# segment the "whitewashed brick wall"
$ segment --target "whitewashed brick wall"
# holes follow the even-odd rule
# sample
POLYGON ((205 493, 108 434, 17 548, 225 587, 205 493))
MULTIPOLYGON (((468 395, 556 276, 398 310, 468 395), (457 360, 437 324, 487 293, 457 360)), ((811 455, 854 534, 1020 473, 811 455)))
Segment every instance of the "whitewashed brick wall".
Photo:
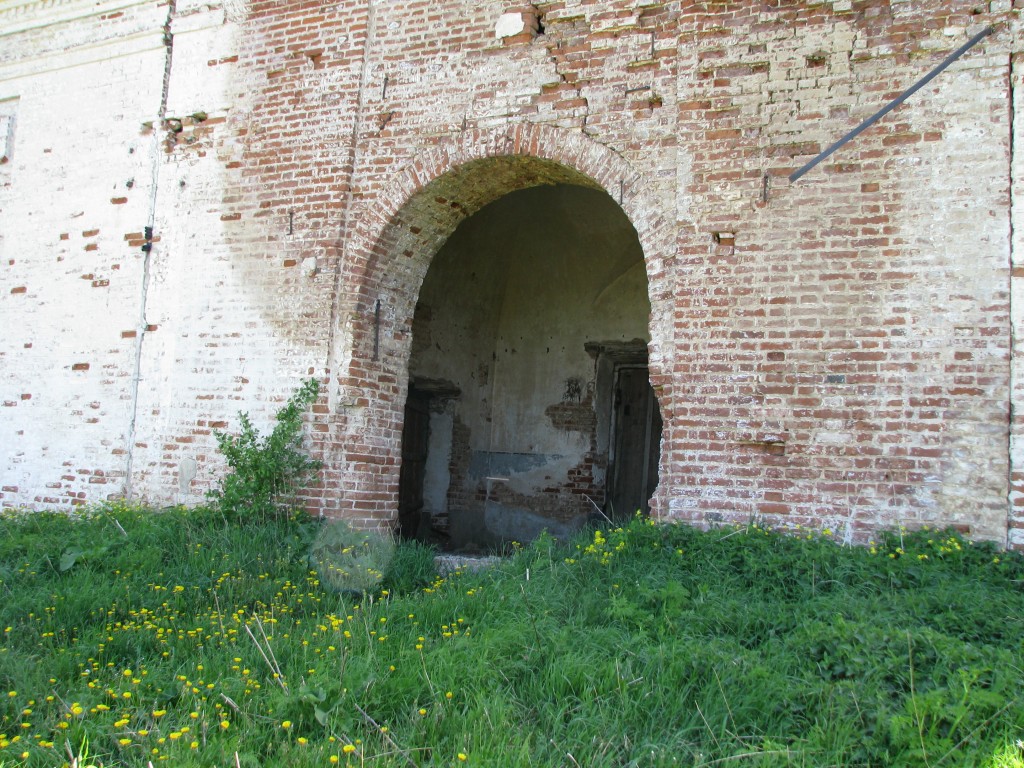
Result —
POLYGON ((889 524, 957 525, 971 535, 1024 547, 1024 450, 1020 442, 1022 189, 1021 0, 738 4, 560 0, 527 6, 499 2, 227 3, 62 0, 0 3, 0 326, 0 504, 60 507, 129 493, 157 504, 199 502, 220 470, 211 430, 230 428, 239 409, 266 426, 280 402, 309 375, 326 385, 309 428, 326 467, 310 508, 382 523, 394 514, 411 308, 431 255, 463 215, 422 191, 432 182, 455 202, 482 204, 524 181, 481 175, 459 187, 459 169, 470 160, 505 155, 540 157, 602 184, 630 216, 646 253, 651 300, 651 374, 666 423, 656 513, 701 524, 759 518, 773 525, 828 525, 856 541, 889 524), (901 108, 795 184, 786 175, 904 89, 987 23, 996 32, 901 108), (382 360, 369 360, 371 296, 386 295, 382 360))

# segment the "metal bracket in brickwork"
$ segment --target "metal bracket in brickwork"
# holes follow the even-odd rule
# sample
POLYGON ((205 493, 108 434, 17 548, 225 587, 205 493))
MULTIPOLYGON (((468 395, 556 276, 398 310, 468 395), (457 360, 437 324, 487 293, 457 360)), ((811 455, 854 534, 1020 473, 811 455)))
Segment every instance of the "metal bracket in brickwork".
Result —
POLYGON ((152 250, 153 240, 153 226, 146 226, 144 229, 144 237, 145 241, 141 247, 141 249, 144 253, 148 253, 152 250))
POLYGON ((926 75, 888 104, 837 141, 801 168, 793 173, 788 177, 791 182, 795 182, 806 173, 905 101, 973 47, 984 38, 994 33, 994 28, 990 26, 975 35, 963 45, 948 56, 926 75))
POLYGON ((380 344, 380 320, 381 302, 379 298, 375 301, 374 310, 374 327, 373 360, 375 361, 379 360, 380 344))

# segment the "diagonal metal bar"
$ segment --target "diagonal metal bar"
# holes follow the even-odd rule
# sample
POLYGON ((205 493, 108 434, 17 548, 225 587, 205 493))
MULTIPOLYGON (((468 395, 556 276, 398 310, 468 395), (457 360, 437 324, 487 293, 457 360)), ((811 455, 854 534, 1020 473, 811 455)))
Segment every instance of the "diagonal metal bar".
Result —
POLYGON ((933 79, 984 38, 994 33, 994 28, 990 26, 975 35, 963 45, 948 56, 938 65, 904 92, 873 115, 865 120, 855 128, 788 177, 791 183, 795 181, 898 106, 933 79))

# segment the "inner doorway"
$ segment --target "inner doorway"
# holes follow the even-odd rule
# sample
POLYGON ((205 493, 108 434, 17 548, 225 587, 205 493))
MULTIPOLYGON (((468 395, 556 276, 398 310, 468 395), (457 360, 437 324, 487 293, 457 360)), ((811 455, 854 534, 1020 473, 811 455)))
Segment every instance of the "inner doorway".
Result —
POLYGON ((404 538, 420 538, 425 504, 424 495, 429 433, 429 395, 410 386, 405 408, 402 439, 398 513, 399 535, 404 538))
POLYGON ((612 434, 606 512, 615 521, 627 520, 638 512, 646 516, 650 511, 649 502, 657 486, 662 422, 655 394, 650 382, 647 365, 625 364, 616 366, 611 429, 612 434))

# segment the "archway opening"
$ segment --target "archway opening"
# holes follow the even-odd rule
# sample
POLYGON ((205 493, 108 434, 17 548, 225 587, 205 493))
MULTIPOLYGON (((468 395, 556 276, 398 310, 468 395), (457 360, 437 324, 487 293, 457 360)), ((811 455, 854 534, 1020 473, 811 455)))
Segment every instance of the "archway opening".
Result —
POLYGON ((464 219, 439 249, 424 278, 414 313, 399 493, 399 528, 403 536, 432 539, 464 551, 492 549, 510 541, 528 541, 544 530, 565 536, 593 519, 618 519, 646 509, 657 482, 661 420, 646 368, 650 305, 643 253, 636 231, 617 203, 602 190, 560 182, 511 191, 464 219))

